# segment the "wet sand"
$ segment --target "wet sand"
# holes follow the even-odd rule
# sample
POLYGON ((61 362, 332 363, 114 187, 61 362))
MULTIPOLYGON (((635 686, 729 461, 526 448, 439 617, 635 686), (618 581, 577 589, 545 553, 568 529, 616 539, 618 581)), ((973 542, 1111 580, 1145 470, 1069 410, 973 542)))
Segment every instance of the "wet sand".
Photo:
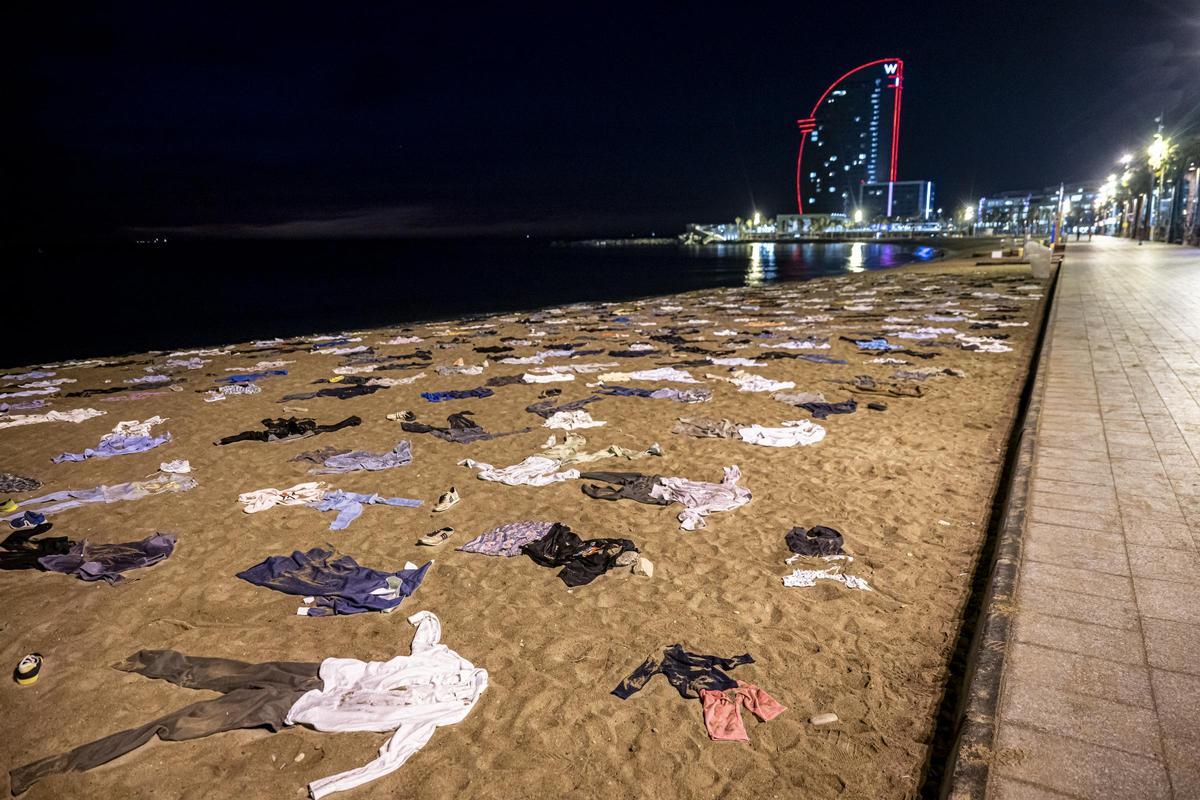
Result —
MULTIPOLYGON (((161 530, 178 535, 176 554, 122 586, 87 584, 67 576, 29 571, 1 572, 0 664, 13 665, 28 651, 46 656, 42 678, 28 689, 8 681, 0 691, 8 733, 0 742, 0 762, 9 770, 213 695, 113 670, 110 665, 142 647, 247 660, 387 659, 410 651, 409 614, 430 609, 442 618, 445 643, 491 674, 489 688, 467 720, 443 729, 399 771, 339 797, 573 798, 903 798, 917 795, 953 648, 1043 303, 1026 266, 979 268, 954 262, 760 288, 709 291, 547 313, 357 332, 378 357, 433 348, 421 369, 377 373, 401 379, 425 371, 424 379, 362 397, 276 402, 286 393, 314 390, 344 358, 314 352, 213 354, 200 370, 173 369, 184 390, 127 402, 48 397, 54 410, 90 407, 108 412, 79 424, 59 422, 0 430, 0 470, 39 478, 46 492, 133 480, 152 474, 164 460, 189 458, 198 489, 129 502, 92 505, 55 515, 53 533, 96 542, 131 541, 161 530), (773 352, 758 345, 811 335, 830 336, 831 349, 811 351, 849 361, 844 366, 783 359, 745 370, 841 401, 853 393, 830 380, 866 375, 885 381, 896 369, 837 337, 881 334, 890 314, 976 336, 1004 334, 1011 353, 978 352, 898 338, 891 341, 938 356, 902 368, 953 368, 967 375, 927 378, 921 398, 858 394, 858 412, 817 421, 828 435, 812 447, 776 448, 671 433, 678 416, 701 416, 768 425, 811 417, 808 412, 721 381, 704 381, 716 397, 702 404, 611 396, 587 407, 606 426, 581 431, 591 451, 614 443, 637 450, 660 442, 661 458, 599 461, 582 469, 636 471, 718 482, 725 466, 738 464, 754 500, 737 510, 710 515, 704 530, 680 531, 677 507, 588 499, 577 481, 518 488, 477 479, 464 457, 504 467, 537 453, 551 431, 525 409, 547 388, 562 388, 562 402, 588 396, 595 374, 562 383, 500 386, 492 397, 429 404, 419 392, 470 388, 529 368, 495 362, 569 342, 615 350, 674 329, 708 349, 739 339, 738 357, 773 352), (395 613, 314 619, 295 615, 299 599, 240 581, 234 574, 266 558, 327 543, 370 567, 389 569, 436 559, 425 583, 395 613), (750 743, 710 742, 696 700, 683 700, 661 676, 624 702, 609 693, 644 658, 675 642, 697 652, 755 657, 732 676, 762 687, 789 709, 766 724, 743 712, 750 743), (656 567, 651 579, 616 570, 573 590, 526 557, 495 558, 452 549, 488 528, 522 518, 564 522, 583 537, 629 537, 656 567), (321 479, 288 458, 323 445, 385 452, 405 437, 413 443, 414 463, 384 472, 324 476, 335 488, 423 499, 421 509, 370 507, 346 531, 329 531, 332 515, 297 506, 243 514, 239 493, 321 479), (785 565, 787 530, 821 524, 838 529, 871 593, 824 581, 811 588, 787 588, 780 578, 803 564, 785 565), (174 441, 148 453, 52 465, 51 455, 93 446, 117 421, 164 416, 174 441), (363 425, 300 441, 213 446, 213 440, 283 414, 284 404, 327 424, 358 414, 363 425), (384 415, 409 408, 430 425, 467 408, 489 432, 533 427, 531 432, 463 446, 404 431, 384 415), (262 393, 206 403, 200 393, 230 369, 274 359, 294 360, 287 376, 261 380, 262 393), (921 318, 954 307, 1030 325, 988 330, 921 318), (457 360, 491 363, 482 375, 439 376, 431 368, 457 360), (547 334, 498 357, 473 351, 532 331, 547 334), (456 527, 456 537, 437 549, 417 547, 414 540, 444 524, 456 527), (463 501, 446 514, 430 513, 439 494, 453 484, 463 501), (839 723, 815 728, 810 716, 836 712, 839 723), (397 334, 423 337, 418 344, 379 345, 397 334), (796 326, 795 318, 819 314, 831 319, 796 326), (1020 309, 998 314, 979 309, 996 303, 1020 309), (972 296, 973 292, 1021 297, 1018 301, 972 296), (924 302, 898 309, 899 296, 924 302), (771 307, 786 295, 797 307, 771 307)), ((369 762, 388 735, 323 733, 297 727, 276 734, 244 730, 187 742, 157 742, 94 771, 46 778, 24 797, 242 798, 304 797, 306 782, 369 762)), ((142 365, 58 368, 58 376, 78 379, 65 390, 115 386, 165 361, 164 354, 130 357, 142 365)), ((615 371, 646 369, 702 357, 659 344, 657 356, 548 359, 546 365, 619 361, 615 371)), ((692 366, 693 377, 728 372, 723 366, 692 366)), ((692 384, 619 384, 688 389, 692 384)))

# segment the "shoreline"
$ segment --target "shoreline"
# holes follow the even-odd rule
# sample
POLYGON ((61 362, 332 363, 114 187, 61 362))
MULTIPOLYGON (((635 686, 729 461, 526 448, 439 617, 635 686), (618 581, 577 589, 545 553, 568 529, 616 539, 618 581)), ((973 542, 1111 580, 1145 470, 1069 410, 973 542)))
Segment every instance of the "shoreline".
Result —
MULTIPOLYGON (((0 366, 0 372, 11 372, 74 360, 117 359, 142 355, 167 353, 184 348, 218 349, 248 343, 244 341, 210 340, 181 345, 177 348, 151 349, 135 349, 112 353, 92 354, 77 354, 65 359, 49 359, 8 366, 0 366)), ((472 321, 493 316, 517 314, 528 315, 557 305, 545 306, 527 306, 469 313, 449 313, 436 315, 431 317, 392 321, 382 325, 367 326, 361 330, 425 326, 458 320, 472 321)), ((736 287, 701 287, 679 291, 601 299, 580 300, 573 303, 558 304, 564 306, 578 304, 644 302, 656 299, 736 287)), ((356 328, 325 328, 318 330, 301 332, 280 338, 291 339, 300 339, 318 336, 361 332, 356 328)), ((888 267, 872 267, 869 272, 883 272, 940 263, 949 256, 940 254, 927 261, 911 262, 888 267)), ((782 280, 768 285, 792 285, 829 277, 825 275, 816 275, 799 280, 782 280)), ((690 247, 676 243, 680 247, 690 247)))

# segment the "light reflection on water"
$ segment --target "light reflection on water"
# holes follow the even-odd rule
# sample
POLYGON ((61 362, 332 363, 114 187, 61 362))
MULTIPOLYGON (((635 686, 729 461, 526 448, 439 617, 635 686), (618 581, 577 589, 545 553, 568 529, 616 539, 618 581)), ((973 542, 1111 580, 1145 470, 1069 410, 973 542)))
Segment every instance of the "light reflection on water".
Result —
POLYGON ((847 265, 847 270, 851 272, 861 272, 865 271, 865 266, 864 256, 865 244, 862 242, 855 242, 851 244, 850 256, 847 265))
POLYGON ((862 242, 824 243, 782 243, 761 242, 757 243, 718 244, 711 247, 711 252, 720 261, 736 262, 744 258, 743 285, 750 287, 791 280, 801 280, 818 276, 848 273, 861 273, 869 270, 898 266, 916 260, 910 248, 887 243, 862 242))
POLYGON ((745 285, 752 287, 774 282, 776 278, 775 243, 752 243, 750 247, 750 259, 745 278, 745 285))

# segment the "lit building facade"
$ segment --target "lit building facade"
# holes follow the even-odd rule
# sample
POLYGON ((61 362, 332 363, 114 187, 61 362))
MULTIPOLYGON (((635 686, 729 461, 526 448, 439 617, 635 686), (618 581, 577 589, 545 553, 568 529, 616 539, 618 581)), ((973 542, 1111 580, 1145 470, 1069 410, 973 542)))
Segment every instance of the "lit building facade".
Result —
POLYGON ((929 220, 934 214, 934 187, 931 181, 890 181, 878 183, 866 183, 862 185, 857 208, 862 211, 862 220, 867 223, 883 219, 929 220))
POLYGON ((797 121, 801 136, 796 175, 797 206, 800 214, 851 214, 859 201, 864 184, 895 182, 897 173, 903 70, 903 61, 896 57, 869 62, 849 71, 831 85, 816 103, 809 117, 797 121))
POLYGON ((980 232, 1042 235, 1049 234, 1061 209, 1064 227, 1067 231, 1086 230, 1096 224, 1095 205, 1099 187, 1088 182, 1049 187, 1039 192, 1027 191, 1009 191, 981 197, 979 201, 976 216, 976 230, 980 232))

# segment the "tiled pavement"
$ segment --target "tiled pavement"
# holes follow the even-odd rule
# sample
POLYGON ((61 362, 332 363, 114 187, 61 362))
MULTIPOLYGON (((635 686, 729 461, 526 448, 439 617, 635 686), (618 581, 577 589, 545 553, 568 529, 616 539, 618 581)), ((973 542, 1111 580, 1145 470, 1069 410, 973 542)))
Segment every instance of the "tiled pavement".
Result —
POLYGON ((1093 243, 1069 244, 1047 340, 1047 359, 1012 631, 1006 654, 988 796, 994 800, 1073 798, 1159 798, 1179 800, 1200 798, 1200 250, 1099 238, 1093 243))

